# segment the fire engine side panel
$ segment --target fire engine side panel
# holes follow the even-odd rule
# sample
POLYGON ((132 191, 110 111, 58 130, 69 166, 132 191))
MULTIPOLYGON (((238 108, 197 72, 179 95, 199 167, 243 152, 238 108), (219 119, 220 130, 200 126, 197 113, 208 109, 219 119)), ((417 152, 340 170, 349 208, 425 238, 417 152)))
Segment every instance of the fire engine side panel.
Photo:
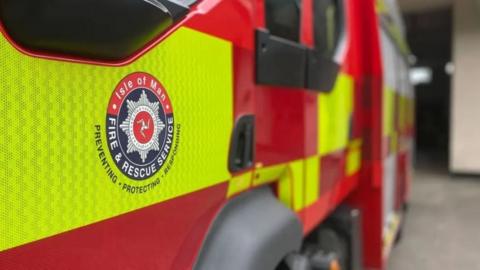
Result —
MULTIPOLYGON (((70 269, 74 270, 95 269, 171 269, 176 270, 191 269, 195 260, 211 221, 224 203, 224 198, 228 185, 224 183, 212 187, 115 217, 10 249, 0 252, 0 268, 12 270, 51 269, 70 269)), ((43 227, 38 224, 37 229, 43 227)))
POLYGON ((364 268, 371 269, 383 269, 382 253, 382 155, 381 151, 382 129, 381 121, 382 109, 382 93, 381 89, 382 81, 381 58, 379 44, 379 38, 378 21, 375 15, 375 1, 350 1, 355 7, 352 14, 353 26, 356 30, 353 37, 359 41, 354 49, 358 52, 353 56, 358 64, 353 67, 354 71, 360 78, 356 85, 361 90, 361 106, 362 110, 361 121, 363 145, 362 152, 361 174, 358 186, 348 199, 346 203, 361 210, 362 216, 362 245, 364 268))
MULTIPOLYGON (((186 21, 185 25, 209 34, 232 42, 233 58, 233 109, 232 116, 234 123, 241 117, 247 115, 255 115, 255 94, 256 89, 255 78, 255 54, 254 35, 252 32, 256 25, 256 10, 259 4, 255 1, 245 0, 223 1, 211 0, 213 1, 201 1, 194 9, 192 19, 186 21)), ((229 198, 250 189, 252 185, 253 168, 249 168, 233 174, 229 182, 229 186, 227 196, 229 198)), ((258 126, 258 119, 256 115, 255 118, 256 126, 258 126)))
MULTIPOLYGON (((304 232, 308 232, 321 222, 327 214, 337 207, 356 186, 361 166, 361 126, 360 89, 356 89, 356 78, 353 71, 358 63, 352 61, 356 57, 352 54, 355 40, 350 37, 354 30, 349 27, 354 21, 347 20, 347 35, 344 54, 341 58, 341 71, 331 92, 327 93, 316 93, 311 90, 261 86, 256 88, 255 97, 257 124, 257 166, 253 182, 253 186, 276 182, 279 198, 289 207, 297 211, 304 222, 304 232)), ((311 38, 303 27, 313 29, 311 15, 312 1, 302 1, 302 40, 308 46, 312 46, 311 38)), ((352 13, 350 2, 346 1, 347 18, 352 13)))
MULTIPOLYGON (((2 205, 0 268, 40 268, 96 268, 101 262, 103 269, 114 269, 131 264, 146 269, 154 265, 162 269, 189 267, 196 255, 207 228, 227 194, 227 185, 221 183, 232 179, 229 190, 242 191, 249 187, 250 177, 248 173, 233 178, 227 170, 227 162, 231 130, 237 116, 252 112, 253 77, 250 73, 253 59, 252 6, 250 1, 221 2, 204 0, 188 17, 185 25, 199 30, 176 26, 159 44, 121 66, 113 67, 54 61, 28 56, 18 51, 5 39, 0 40, 2 70, 0 76, 5 94, 2 105, 3 123, 17 126, 8 129, 0 146, 3 172, 1 194, 4 201, 2 205), (137 71, 148 72, 160 80, 170 97, 178 126, 173 142, 179 144, 175 156, 169 156, 174 165, 156 188, 145 194, 130 194, 121 188, 120 182, 136 186, 136 182, 125 178, 113 167, 119 182, 113 185, 105 172, 99 157, 100 149, 95 140, 95 133, 100 125, 102 149, 107 149, 104 128, 108 100, 118 82, 128 74, 137 71), (137 252, 129 252, 126 243, 137 242, 139 248, 148 248, 153 257, 142 261, 137 252), (61 249, 70 251, 58 265, 51 257, 61 249), (225 18, 236 21, 237 28, 226 27, 225 18), (95 239, 102 239, 115 245, 94 245, 95 239), (96 257, 91 257, 90 250, 104 252, 96 257), (71 245, 79 239, 84 239, 84 244, 71 245), (85 264, 72 264, 78 259, 85 264), (243 90, 233 92, 234 87, 243 90), (184 247, 187 254, 182 255, 184 247), (134 224, 142 227, 141 231, 134 224)), ((107 152, 108 163, 114 165, 107 152)), ((140 256, 148 256, 148 251, 140 256)))
POLYGON ((358 57, 357 55, 360 39, 355 38, 356 34, 355 22, 352 18, 356 7, 349 1, 344 2, 346 21, 346 37, 344 46, 345 50, 343 56, 340 56, 342 69, 331 92, 318 94, 317 123, 318 135, 317 140, 318 178, 314 179, 307 177, 305 179, 306 191, 317 188, 317 193, 305 198, 305 207, 302 211, 305 224, 305 232, 309 232, 316 226, 332 211, 342 203, 345 199, 356 187, 359 179, 359 172, 361 168, 362 150, 362 141, 361 137, 362 131, 361 117, 362 113, 361 102, 361 89, 357 86, 360 78, 358 57))
MULTIPOLYGON (((397 141, 395 123, 395 103, 397 75, 397 59, 395 46, 386 33, 382 30, 381 37, 384 81, 383 100, 383 136, 384 160, 383 207, 384 228, 387 229, 389 222, 393 219, 394 211, 394 206, 396 174, 396 151, 397 141)), ((384 231, 384 235, 388 232, 384 231)))
MULTIPOLYGON (((306 178, 313 179, 312 185, 318 188, 319 161, 317 153, 317 139, 318 135, 317 122, 318 94, 305 89, 257 85, 255 92, 255 113, 257 118, 256 135, 256 167, 252 184, 256 186, 272 183, 276 186, 278 198, 289 208, 299 211, 305 206, 305 197, 316 199, 319 188, 307 189, 305 184, 306 178)), ((302 27, 300 33, 300 42, 307 46, 312 47, 312 34, 308 31, 312 29, 311 22, 311 10, 304 11, 313 7, 310 0, 302 1, 301 15, 302 27)), ((258 0, 255 13, 257 17, 256 23, 258 27, 265 28, 265 10, 264 1, 258 0)))
POLYGON ((408 49, 403 40, 403 26, 396 5, 395 1, 385 1, 384 9, 380 16, 391 16, 392 21, 384 20, 380 27, 383 65, 383 122, 383 146, 383 167, 384 171, 383 182, 383 230, 382 234, 383 242, 383 254, 384 260, 388 257, 402 218, 403 207, 407 201, 408 190, 411 174, 411 160, 413 149, 413 105, 414 100, 413 89, 409 82, 407 57, 408 49))
MULTIPOLYGON (((309 90, 255 85, 255 52, 253 28, 264 27, 263 1, 236 0, 232 1, 203 0, 184 20, 132 58, 112 66, 47 60, 19 52, 4 38, 0 38, 0 82, 5 92, 0 107, 5 134, 0 143, 1 184, 0 195, 5 201, 0 207, 0 268, 29 269, 44 267, 51 269, 81 269, 100 268, 185 269, 191 267, 209 225, 227 198, 261 185, 274 184, 280 201, 296 211, 304 224, 304 233, 309 232, 354 191, 362 209, 370 208, 364 226, 364 235, 377 232, 376 221, 382 217, 380 191, 381 161, 374 159, 379 155, 364 149, 376 149, 379 112, 374 112, 380 105, 375 87, 380 80, 374 66, 377 60, 375 35, 363 35, 364 30, 373 24, 373 5, 348 1, 349 30, 346 57, 333 91, 320 94, 309 90), (144 194, 128 194, 120 183, 138 187, 138 182, 127 179, 112 165, 119 182, 112 184, 99 159, 100 151, 94 133, 100 131, 101 149, 108 150, 104 124, 109 98, 118 82, 127 75, 137 71, 146 72, 156 77, 164 86, 171 100, 177 125, 173 145, 178 144, 175 154, 167 158, 174 165, 153 189, 144 194), (256 114, 256 168, 232 175, 227 168, 231 135, 236 119, 247 114, 256 114), (364 100, 372 94, 373 100, 364 100)), ((304 45, 313 46, 311 10, 302 13, 302 31, 300 39, 304 45)), ((409 151, 405 149, 392 164, 405 171, 389 170, 407 178, 409 151)), ((378 266, 377 240, 374 236, 364 258, 369 266, 378 266)), ((394 97, 392 104, 398 104, 398 110, 411 111, 408 98, 394 97)), ((412 116, 397 119, 399 129, 405 121, 405 138, 411 135, 412 116)), ((312 9, 312 0, 303 0, 303 9, 312 9)), ((106 153, 107 161, 113 165, 114 160, 106 153)))

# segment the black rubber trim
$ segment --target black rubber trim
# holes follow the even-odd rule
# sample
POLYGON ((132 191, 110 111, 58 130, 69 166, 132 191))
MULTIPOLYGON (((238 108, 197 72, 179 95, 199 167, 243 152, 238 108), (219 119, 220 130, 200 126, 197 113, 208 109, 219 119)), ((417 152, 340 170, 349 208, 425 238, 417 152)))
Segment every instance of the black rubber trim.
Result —
POLYGON ((300 44, 286 39, 271 35, 267 30, 260 29, 256 31, 256 79, 258 84, 303 88, 305 85, 305 78, 307 58, 307 48, 300 44))
POLYGON ((255 133, 255 117, 252 115, 245 115, 238 119, 235 125, 231 141, 230 151, 229 158, 229 170, 232 172, 237 172, 249 168, 253 166, 254 155, 255 133))
POLYGON ((267 186, 240 195, 233 199, 221 210, 209 231, 193 270, 259 270, 274 269, 288 253, 299 250, 303 236, 301 223, 296 214, 276 199, 269 187, 267 186))
POLYGON ((323 92, 328 92, 332 90, 336 80, 340 67, 333 59, 327 58, 321 55, 318 51, 310 49, 303 45, 289 40, 271 35, 267 30, 261 29, 257 29, 256 34, 256 83, 265 85, 278 86, 307 89, 323 92))
POLYGON ((330 92, 333 88, 335 84, 340 68, 339 64, 335 62, 330 58, 326 58, 318 52, 314 50, 308 50, 308 64, 307 71, 306 88, 311 89, 317 90, 321 92, 330 92))
POLYGON ((97 60, 117 61, 125 59, 141 49, 176 21, 188 13, 188 7, 166 0, 0 0, 0 20, 9 36, 18 44, 28 50, 43 53, 71 56, 97 60))

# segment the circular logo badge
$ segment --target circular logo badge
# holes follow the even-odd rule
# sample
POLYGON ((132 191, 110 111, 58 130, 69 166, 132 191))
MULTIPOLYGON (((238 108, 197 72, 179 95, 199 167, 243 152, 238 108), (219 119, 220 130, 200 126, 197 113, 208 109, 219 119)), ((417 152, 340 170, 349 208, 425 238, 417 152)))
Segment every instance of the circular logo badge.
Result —
POLYGON ((159 81, 151 75, 146 73, 133 73, 124 78, 116 87, 110 99, 107 112, 106 131, 109 150, 117 166, 123 174, 134 180, 142 180, 150 177, 160 170, 169 154, 173 141, 174 123, 173 110, 167 93, 159 81))

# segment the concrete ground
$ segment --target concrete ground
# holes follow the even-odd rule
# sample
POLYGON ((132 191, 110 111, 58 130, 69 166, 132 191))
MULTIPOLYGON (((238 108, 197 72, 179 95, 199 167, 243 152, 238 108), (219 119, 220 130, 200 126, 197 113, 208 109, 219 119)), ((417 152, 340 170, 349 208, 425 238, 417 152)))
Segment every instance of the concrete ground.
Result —
POLYGON ((429 270, 449 269, 462 270, 471 270, 480 269, 480 177, 452 177, 443 169, 430 168, 426 169, 417 169, 413 184, 410 205, 402 240, 393 250, 389 262, 389 270, 412 270, 416 269, 429 270))

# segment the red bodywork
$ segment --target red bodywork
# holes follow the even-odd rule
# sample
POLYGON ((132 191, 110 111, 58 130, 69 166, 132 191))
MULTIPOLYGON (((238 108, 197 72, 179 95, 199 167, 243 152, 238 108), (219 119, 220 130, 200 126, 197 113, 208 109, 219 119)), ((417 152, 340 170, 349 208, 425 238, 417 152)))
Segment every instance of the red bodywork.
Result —
MULTIPOLYGON (((0 256, 0 269, 37 269, 41 266, 53 269, 191 269, 210 225, 216 214, 226 202, 226 183, 126 214, 2 252, 0 256)), ((16 48, 29 56, 88 64, 114 66, 126 65, 134 61, 163 40, 179 26, 185 26, 232 42, 234 65, 234 121, 245 114, 254 114, 256 118, 256 162, 267 166, 304 158, 317 153, 317 115, 318 105, 316 92, 295 90, 284 88, 255 85, 255 50, 254 29, 264 27, 264 0, 204 0, 192 8, 188 16, 129 59, 119 62, 96 62, 89 59, 73 59, 66 56, 42 55, 23 49, 12 41, 16 48)), ((382 79, 378 30, 378 21, 373 1, 352 1, 348 3, 348 23, 350 44, 342 70, 353 77, 355 82, 352 136, 363 140, 361 172, 349 177, 345 176, 345 151, 333 153, 321 161, 322 188, 319 201, 298 212, 306 234, 316 227, 341 203, 347 202, 362 211, 364 266, 370 269, 383 269, 385 265, 382 253, 382 155, 381 151, 382 79)), ((303 0, 301 42, 309 47, 313 46, 312 0, 303 0)), ((400 156, 399 161, 401 169, 408 167, 406 157, 400 156)), ((398 203, 404 203, 407 189, 406 184, 401 188, 404 192, 398 203)))

